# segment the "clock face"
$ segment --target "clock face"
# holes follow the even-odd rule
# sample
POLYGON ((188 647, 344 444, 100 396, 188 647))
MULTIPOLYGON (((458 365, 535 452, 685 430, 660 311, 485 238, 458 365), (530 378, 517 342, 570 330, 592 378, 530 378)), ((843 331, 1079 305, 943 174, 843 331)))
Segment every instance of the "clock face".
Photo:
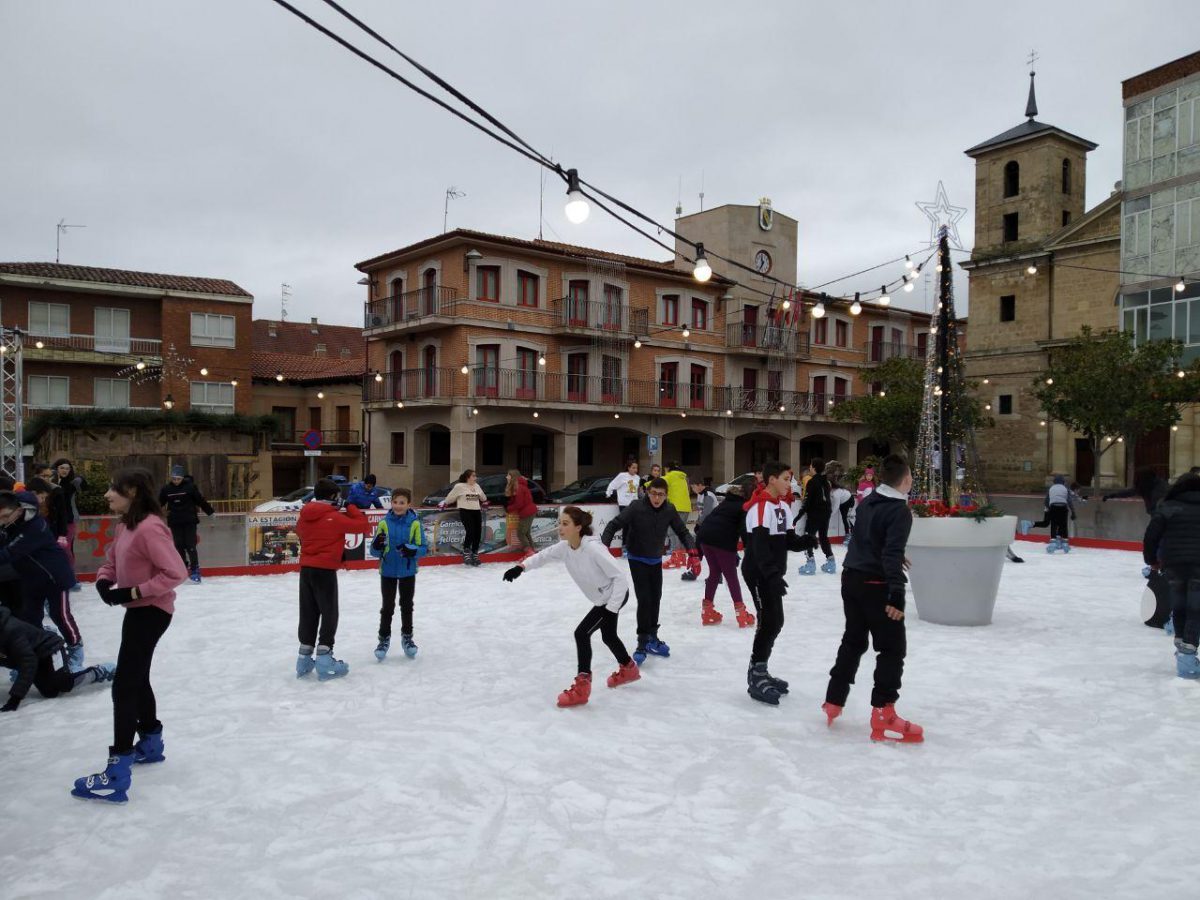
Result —
POLYGON ((772 265, 772 258, 766 250, 759 250, 754 257, 754 269, 761 274, 768 274, 772 265))

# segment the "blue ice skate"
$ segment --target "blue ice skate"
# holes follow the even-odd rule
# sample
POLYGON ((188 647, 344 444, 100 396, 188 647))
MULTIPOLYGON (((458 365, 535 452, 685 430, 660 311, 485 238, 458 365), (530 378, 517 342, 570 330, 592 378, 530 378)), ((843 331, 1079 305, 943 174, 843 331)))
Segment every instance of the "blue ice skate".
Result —
POLYGON ((418 652, 418 647, 413 640, 411 635, 402 633, 401 638, 401 646, 406 656, 410 659, 416 658, 418 652))
POLYGON ((1029 532, 1032 526, 1032 520, 1020 519, 1018 525, 1018 530, 1021 535, 1028 535, 1029 532))
POLYGON ((1163 626, 1163 629, 1166 635, 1173 636, 1175 633, 1173 622, 1173 616, 1167 619, 1163 626))
POLYGON ((1046 552, 1051 555, 1061 549, 1060 544, 1060 538, 1051 538, 1047 545, 1046 552))
POLYGON ((805 576, 813 576, 816 572, 816 566, 814 557, 809 557, 805 563, 798 569, 798 574, 805 576))
POLYGON ((837 570, 836 559, 830 555, 821 566, 821 572, 828 574, 836 574, 837 570))
POLYGON ((390 648, 391 636, 384 636, 380 635, 378 639, 378 644, 374 652, 377 659, 382 662, 386 657, 390 648))
POLYGON ((160 722, 154 731, 143 734, 134 746, 134 764, 151 764, 165 761, 164 748, 164 743, 162 735, 162 726, 160 722))
POLYGON ((320 681, 324 681, 342 677, 348 674, 349 667, 346 662, 334 658, 331 649, 326 647, 319 647, 315 660, 315 668, 320 681))
POLYGON ((1200 679, 1200 664, 1198 660, 1196 647, 1188 645, 1183 645, 1175 652, 1178 676, 1185 679, 1193 680, 1200 679))
POLYGON ((1070 545, 1069 540, 1065 538, 1061 538, 1059 542, 1060 546, 1060 550, 1065 554, 1070 554, 1070 545))
POLYGON ((64 648, 67 655, 67 667, 72 673, 81 671, 84 667, 84 648, 82 642, 64 648))
POLYGON ((83 799, 102 800, 115 803, 125 803, 128 799, 127 792, 131 784, 130 770, 134 760, 134 752, 117 755, 114 748, 110 748, 110 754, 105 771, 77 779, 71 792, 73 796, 83 799))
POLYGON ((656 637, 651 637, 646 644, 646 652, 652 655, 664 657, 665 658, 670 656, 670 646, 656 637))
MULTIPOLYGON (((93 678, 93 683, 99 683, 110 682, 114 679, 117 669, 115 663, 102 663, 91 667, 93 678)), ((86 675, 87 669, 79 673, 76 673, 76 685, 78 685, 80 675, 86 675)))
POLYGON ((312 656, 314 649, 311 645, 301 645, 299 649, 299 654, 296 663, 296 674, 297 678, 301 678, 309 674, 315 668, 315 662, 312 656))
POLYGON ((189 579, 192 583, 199 584, 201 583, 201 574, 198 566, 197 566, 190 569, 189 574, 189 579))
POLYGON ((653 638, 648 635, 638 635, 638 643, 636 648, 631 657, 639 667, 643 664, 647 656, 647 644, 653 638))

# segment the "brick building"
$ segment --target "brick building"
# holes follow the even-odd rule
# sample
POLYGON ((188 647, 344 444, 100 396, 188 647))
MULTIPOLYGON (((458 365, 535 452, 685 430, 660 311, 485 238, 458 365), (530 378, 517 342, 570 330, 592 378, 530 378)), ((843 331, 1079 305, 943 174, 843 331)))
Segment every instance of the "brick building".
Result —
POLYGON ((308 322, 253 320, 253 413, 274 416, 280 423, 267 448, 258 455, 255 486, 259 497, 275 497, 313 483, 314 477, 338 474, 352 479, 362 475, 362 404, 365 357, 363 334, 361 328, 320 324, 315 317, 308 322), (312 430, 320 434, 319 456, 305 455, 305 435, 312 430))
MULTIPOLYGON (((831 308, 829 316, 813 321, 795 302, 785 314, 767 279, 738 276, 746 288, 718 278, 699 283, 681 258, 662 262, 558 243, 457 230, 358 263, 368 282, 366 307, 368 462, 384 484, 413 486, 419 497, 472 467, 485 474, 516 468, 553 490, 583 476, 616 473, 630 456, 646 463, 677 461, 691 474, 713 477, 718 483, 771 457, 800 462, 817 455, 851 462, 875 448, 860 426, 832 421, 827 412, 844 398, 867 391, 858 374, 863 365, 897 353, 916 354, 923 351, 929 316, 871 305, 857 318, 831 308)), ((723 255, 734 256, 792 283, 796 278, 797 224, 764 204, 724 207, 679 219, 675 230, 723 255)))
POLYGON ((23 358, 23 400, 27 418, 42 410, 112 408, 160 410, 169 397, 175 410, 199 409, 228 413, 249 411, 251 295, 231 281, 49 263, 0 263, 0 320, 25 332, 23 358), (135 383, 121 373, 139 365, 163 371, 163 379, 135 383))

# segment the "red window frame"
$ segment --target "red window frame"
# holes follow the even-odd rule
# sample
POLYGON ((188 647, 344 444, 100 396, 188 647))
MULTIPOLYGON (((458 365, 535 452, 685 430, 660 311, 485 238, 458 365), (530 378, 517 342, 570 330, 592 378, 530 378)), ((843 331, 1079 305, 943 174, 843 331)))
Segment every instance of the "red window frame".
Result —
POLYGON ((476 345, 476 364, 474 372, 474 396, 495 398, 499 396, 499 345, 476 345))
POLYGON ((573 402, 587 402, 588 384, 587 380, 588 362, 588 355, 584 353, 570 353, 567 359, 567 400, 573 402))
POLYGON ((391 432, 391 448, 390 463, 393 465, 405 465, 405 432, 401 431, 399 432, 391 432))
POLYGON ((624 293, 619 286, 605 284, 603 290, 603 300, 600 325, 603 329, 612 331, 621 329, 622 310, 624 293))
POLYGON ((823 317, 814 320, 813 327, 813 343, 820 345, 827 345, 828 341, 828 319, 823 317))
POLYGON ((539 307, 540 280, 538 276, 529 272, 519 270, 517 274, 518 288, 518 305, 522 307, 535 308, 539 307))
POLYGON ((822 375, 813 377, 812 388, 812 395, 816 413, 820 414, 826 412, 827 400, 827 376, 822 375))
POLYGON ((708 330, 708 301, 697 298, 692 298, 692 322, 691 327, 695 330, 708 330))
POLYGON ((752 347, 756 345, 758 318, 758 307, 750 306, 745 306, 743 310, 742 337, 741 342, 743 347, 752 347))
POLYGON ((525 348, 517 348, 517 359, 518 365, 517 374, 516 399, 529 400, 537 398, 537 351, 525 348))
POLYGON ((923 359, 926 355, 928 347, 928 342, 929 332, 922 332, 917 335, 917 342, 916 344, 918 356, 923 359))
POLYGON ((437 350, 435 346, 429 344, 423 352, 423 393, 425 397, 432 397, 437 395, 437 350))
POLYGON ((602 403, 619 406, 623 401, 622 365, 620 357, 604 356, 602 360, 601 393, 602 403))
POLYGON ((758 377, 758 373, 757 369, 747 367, 743 369, 742 389, 743 393, 743 408, 747 410, 754 409, 757 404, 758 389, 757 385, 758 377))
POLYGON ((690 368, 689 390, 690 396, 690 404, 692 409, 705 409, 707 397, 707 370, 703 365, 692 364, 690 368))
POLYGON ((437 270, 429 267, 423 274, 422 290, 423 308, 424 314, 429 315, 436 313, 438 311, 437 300, 437 270))
POLYGON ((844 348, 848 346, 849 338, 849 324, 842 320, 835 320, 835 347, 844 348))
POLYGON ((658 394, 659 406, 666 408, 675 408, 677 404, 678 392, 678 374, 679 364, 674 362, 660 364, 659 380, 658 384, 659 390, 658 394))
POLYGON ((782 400, 782 379, 783 373, 778 370, 767 370, 767 397, 768 403, 773 410, 777 409, 782 400))
POLYGON ((476 266, 477 285, 476 300, 499 303, 500 299, 500 266, 476 266))
POLYGON ((679 295, 664 295, 662 298, 662 325, 679 325, 679 295))
POLYGON ((568 285, 567 312, 568 323, 573 326, 587 326, 588 320, 589 283, 585 280, 571 280, 568 285))

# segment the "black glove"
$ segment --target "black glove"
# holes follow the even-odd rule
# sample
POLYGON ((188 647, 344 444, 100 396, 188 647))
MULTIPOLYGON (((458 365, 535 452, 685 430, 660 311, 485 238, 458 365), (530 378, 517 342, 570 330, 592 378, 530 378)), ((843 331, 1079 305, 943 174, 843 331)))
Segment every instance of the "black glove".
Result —
POLYGON ((10 694, 6 703, 0 708, 0 712, 11 712, 17 710, 22 699, 14 695, 10 694))
POLYGON ((107 605, 121 605, 126 604, 134 600, 134 588, 118 588, 112 587, 112 583, 106 580, 97 582, 97 588, 101 598, 107 605))
POLYGON ((503 575, 503 579, 507 582, 513 582, 523 574, 524 570, 522 566, 516 565, 507 570, 503 575))
POLYGON ((887 604, 903 612, 905 608, 905 604, 906 596, 904 590, 896 590, 894 589, 889 591, 887 604))
POLYGON ((412 558, 417 556, 418 550, 407 545, 401 545, 400 550, 401 554, 406 558, 412 558))
POLYGON ((385 550, 386 546, 386 535, 383 531, 376 535, 371 544, 371 548, 374 553, 379 554, 385 550))

